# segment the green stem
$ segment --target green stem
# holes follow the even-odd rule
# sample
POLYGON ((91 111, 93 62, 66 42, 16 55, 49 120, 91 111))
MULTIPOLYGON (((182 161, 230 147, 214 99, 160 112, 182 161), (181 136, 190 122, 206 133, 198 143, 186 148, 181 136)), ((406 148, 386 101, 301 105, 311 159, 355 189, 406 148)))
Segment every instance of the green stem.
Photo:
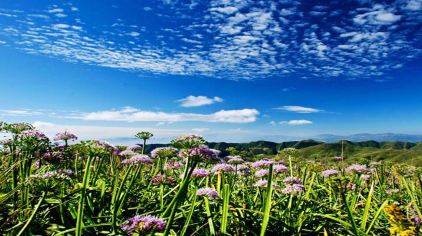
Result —
POLYGON ((22 228, 18 233, 16 236, 18 236, 22 235, 25 231, 26 229, 29 225, 36 214, 41 204, 45 197, 46 193, 47 192, 43 192, 41 197, 40 198, 31 215, 25 224, 22 228))
POLYGON ((80 198, 79 200, 77 216, 76 227, 75 236, 80 236, 82 235, 83 223, 83 215, 85 202, 86 194, 86 190, 88 183, 90 173, 90 169, 91 163, 93 158, 92 155, 89 155, 85 168, 80 198))

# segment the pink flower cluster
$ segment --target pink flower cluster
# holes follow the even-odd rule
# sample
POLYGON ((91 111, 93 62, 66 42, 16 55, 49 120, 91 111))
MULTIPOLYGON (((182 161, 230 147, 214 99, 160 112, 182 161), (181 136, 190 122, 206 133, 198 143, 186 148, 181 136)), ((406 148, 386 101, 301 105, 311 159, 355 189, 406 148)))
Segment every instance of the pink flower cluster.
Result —
POLYGON ((153 216, 136 216, 132 218, 131 218, 121 225, 120 228, 124 231, 129 235, 131 236, 135 233, 137 233, 141 235, 146 235, 152 232, 153 231, 160 231, 158 232, 164 231, 164 230, 166 226, 166 221, 160 218, 153 216))
POLYGON ((54 139, 55 141, 64 140, 62 141, 73 140, 77 140, 77 136, 73 134, 66 131, 65 132, 59 133, 57 133, 54 139))

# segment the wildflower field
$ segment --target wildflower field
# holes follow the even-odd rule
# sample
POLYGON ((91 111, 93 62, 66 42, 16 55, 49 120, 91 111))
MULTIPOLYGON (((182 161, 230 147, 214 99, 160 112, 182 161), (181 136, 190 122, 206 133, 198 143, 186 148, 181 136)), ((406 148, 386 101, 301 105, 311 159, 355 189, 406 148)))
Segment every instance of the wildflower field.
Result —
POLYGON ((101 141, 77 141, 77 136, 68 132, 58 133, 52 141, 28 124, 18 123, 13 124, 1 123, 1 131, 8 134, 8 138, 2 139, 0 147, 0 235, 207 235, 412 235, 421 235, 422 201, 422 170, 412 166, 383 162, 361 163, 349 163, 346 157, 333 157, 329 160, 308 160, 297 155, 296 149, 284 149, 272 158, 250 161, 240 156, 222 156, 219 151, 207 147, 204 138, 194 135, 183 136, 172 140, 170 147, 157 148, 146 154, 145 148, 153 134, 146 132, 139 132, 140 145, 125 147, 112 145, 101 141))

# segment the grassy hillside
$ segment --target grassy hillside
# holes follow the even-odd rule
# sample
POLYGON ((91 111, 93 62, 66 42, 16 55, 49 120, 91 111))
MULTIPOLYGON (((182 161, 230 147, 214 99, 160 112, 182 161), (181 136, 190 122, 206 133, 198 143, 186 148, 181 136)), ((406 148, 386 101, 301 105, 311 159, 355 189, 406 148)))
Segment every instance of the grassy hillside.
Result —
MULTIPOLYGON (((222 151, 222 155, 240 155, 247 159, 253 159, 262 156, 270 156, 275 155, 281 150, 288 148, 294 148, 298 149, 298 155, 302 157, 312 159, 319 158, 330 160, 334 157, 341 155, 342 150, 342 146, 341 142, 325 143, 313 140, 303 140, 301 141, 293 141, 278 143, 266 141, 259 141, 247 143, 238 143, 212 142, 208 143, 209 147, 215 149, 222 151)), ((415 165, 422 166, 422 143, 400 142, 379 142, 371 140, 369 141, 356 142, 344 141, 343 144, 344 155, 350 161, 378 161, 382 160, 396 162, 402 162, 415 165)), ((168 146, 161 144, 154 144, 147 147, 147 152, 157 147, 168 146)))

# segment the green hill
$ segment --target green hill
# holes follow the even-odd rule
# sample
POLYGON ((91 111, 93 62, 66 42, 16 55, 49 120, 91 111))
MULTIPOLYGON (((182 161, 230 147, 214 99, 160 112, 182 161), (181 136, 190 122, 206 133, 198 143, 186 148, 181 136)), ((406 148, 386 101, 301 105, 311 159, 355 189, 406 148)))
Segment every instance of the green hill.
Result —
MULTIPOLYGON (((325 143, 313 140, 303 140, 299 141, 292 141, 279 143, 266 141, 258 141, 246 143, 237 143, 213 142, 207 143, 210 147, 221 151, 223 156, 230 155, 240 155, 247 159, 253 159, 262 156, 271 156, 275 155, 280 151, 286 148, 294 148, 298 149, 298 155, 304 158, 312 159, 317 158, 331 160, 336 156, 341 155, 342 149, 342 142, 325 143)), ((380 161, 382 160, 396 162, 403 162, 415 165, 422 166, 422 142, 418 143, 404 142, 380 142, 372 140, 366 141, 354 142, 343 140, 343 149, 344 155, 350 162, 369 161, 380 161)), ((169 146, 165 144, 152 144, 147 146, 147 153, 156 147, 169 146)))

